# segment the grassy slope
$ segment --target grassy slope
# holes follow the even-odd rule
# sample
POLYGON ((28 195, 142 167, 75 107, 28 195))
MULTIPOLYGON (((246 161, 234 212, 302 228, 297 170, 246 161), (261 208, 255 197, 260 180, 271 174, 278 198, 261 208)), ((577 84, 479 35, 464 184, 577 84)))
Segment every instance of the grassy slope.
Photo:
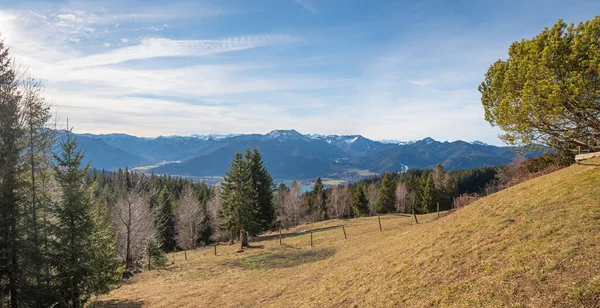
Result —
POLYGON ((600 303, 600 167, 575 165, 554 173, 526 182, 483 199, 440 219, 431 214, 420 217, 421 225, 409 225, 409 217, 382 216, 383 232, 379 232, 376 217, 319 223, 302 227, 307 229, 345 224, 349 239, 344 241, 341 228, 314 233, 315 248, 310 248, 308 235, 284 238, 284 246, 279 246, 278 239, 252 243, 265 246, 235 254, 236 246, 219 246, 219 256, 214 257, 212 249, 200 249, 188 254, 189 261, 183 261, 183 253, 175 254, 176 262, 165 270, 141 273, 132 281, 99 300, 103 306, 119 305, 169 307, 232 306, 283 306, 294 307, 323 306, 550 306, 589 307, 600 303))

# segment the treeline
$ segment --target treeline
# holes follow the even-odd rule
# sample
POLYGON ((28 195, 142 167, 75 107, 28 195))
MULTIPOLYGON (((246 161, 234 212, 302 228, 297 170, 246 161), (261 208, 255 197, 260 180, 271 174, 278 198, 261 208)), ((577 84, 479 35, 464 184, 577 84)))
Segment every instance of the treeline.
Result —
POLYGON ((442 165, 438 164, 435 169, 410 169, 405 172, 394 172, 368 178, 355 183, 334 186, 326 189, 319 177, 316 181, 311 192, 302 193, 300 183, 294 182, 290 188, 282 184, 274 191, 274 203, 277 215, 274 226, 287 228, 309 222, 325 220, 331 218, 348 218, 390 213, 422 214, 437 211, 438 206, 443 211, 461 207, 481 197, 517 184, 521 182, 562 168, 573 163, 573 155, 568 151, 556 151, 552 153, 547 153, 534 158, 527 159, 520 157, 506 166, 477 168, 465 170, 445 171, 442 165))
POLYGON ((486 184, 495 179, 499 168, 483 168, 446 172, 440 164, 435 170, 423 169, 411 169, 405 172, 399 173, 394 172, 368 178, 355 183, 334 186, 330 188, 325 188, 320 178, 316 179, 313 190, 302 194, 300 184, 295 181, 290 188, 282 184, 274 191, 274 202, 277 214, 276 226, 289 227, 304 223, 325 220, 331 218, 347 218, 389 213, 413 213, 422 214, 436 210, 438 201, 442 210, 446 210, 452 208, 453 198, 465 193, 477 193, 483 191, 486 184))
POLYGON ((152 259, 150 264, 160 265, 165 262, 163 253, 174 251, 178 249, 188 249, 214 241, 212 237, 215 227, 209 207, 209 199, 212 192, 209 186, 204 183, 195 183, 186 179, 168 176, 150 175, 132 172, 127 169, 113 172, 94 170, 89 173, 87 182, 90 183, 93 200, 112 214, 112 227, 117 236, 116 254, 124 265, 127 272, 135 271, 142 266, 139 264, 144 256, 152 259))

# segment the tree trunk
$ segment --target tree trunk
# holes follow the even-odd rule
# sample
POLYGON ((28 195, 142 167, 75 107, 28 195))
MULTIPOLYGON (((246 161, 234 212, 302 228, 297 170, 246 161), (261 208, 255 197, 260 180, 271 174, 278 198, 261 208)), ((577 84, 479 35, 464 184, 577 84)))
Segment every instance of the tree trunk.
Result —
POLYGON ((240 236, 241 248, 243 249, 245 247, 249 247, 248 236, 248 232, 244 231, 242 231, 240 232, 240 236))
POLYGON ((128 201, 128 224, 126 227, 127 232, 126 239, 126 268, 127 270, 131 270, 132 265, 131 250, 131 219, 132 213, 131 209, 131 205, 128 201))
MULTIPOLYGON (((37 218, 37 198, 36 194, 35 171, 35 161, 34 148, 33 125, 31 122, 31 115, 30 117, 30 153, 31 175, 31 182, 32 204, 32 216, 34 239, 34 245, 37 253, 39 248, 38 241, 37 218)), ((40 274, 39 261, 36 255, 34 259, 35 265, 35 277, 36 285, 39 285, 40 279, 39 272, 40 274)))

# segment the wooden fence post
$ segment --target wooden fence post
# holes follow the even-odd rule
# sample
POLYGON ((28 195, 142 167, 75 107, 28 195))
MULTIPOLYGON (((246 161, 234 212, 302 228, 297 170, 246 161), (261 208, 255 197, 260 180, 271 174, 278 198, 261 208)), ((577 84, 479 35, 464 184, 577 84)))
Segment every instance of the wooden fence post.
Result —
POLYGON ((437 202, 437 216, 440 217, 440 209, 439 202, 437 202))
POLYGON ((310 232, 310 246, 313 247, 313 234, 314 233, 310 232))
POLYGON ((185 260, 186 262, 187 260, 187 250, 184 250, 185 260))
MULTIPOLYGON (((419 224, 418 221, 416 214, 413 208, 413 214, 416 224, 419 224)), ((412 218, 411 221, 412 223, 412 218)))
POLYGON ((244 231, 242 231, 244 230, 240 231, 240 249, 243 250, 244 246, 244 231))
POLYGON ((346 234, 344 225, 342 225, 342 227, 345 239, 347 239, 347 235, 346 234))
POLYGON ((281 246, 282 244, 282 232, 280 228, 279 233, 279 242, 281 246))
POLYGON ((380 231, 382 231, 382 227, 381 223, 380 216, 378 213, 378 219, 380 231))
POLYGON ((214 255, 217 256, 217 243, 215 243, 214 248, 214 255))

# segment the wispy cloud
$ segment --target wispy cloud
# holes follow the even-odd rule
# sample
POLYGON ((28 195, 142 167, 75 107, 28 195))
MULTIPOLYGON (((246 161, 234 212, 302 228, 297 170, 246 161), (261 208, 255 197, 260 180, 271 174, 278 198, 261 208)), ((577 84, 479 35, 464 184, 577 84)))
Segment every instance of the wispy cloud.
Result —
MULTIPOLYGON (((139 44, 132 46, 116 49, 106 53, 92 55, 63 62, 59 64, 74 67, 95 66, 124 62, 130 60, 166 57, 203 56, 226 52, 235 51, 271 45, 276 45, 303 42, 303 40, 297 37, 289 35, 271 34, 264 34, 253 36, 235 37, 218 40, 174 40, 162 38, 151 38, 142 40, 139 44)), ((126 44, 129 40, 121 38, 121 43, 126 44)))
POLYGON ((431 79, 415 79, 413 80, 409 80, 410 83, 415 85, 422 86, 427 86, 433 83, 433 80, 431 79))
POLYGON ((504 4, 493 3, 464 7, 443 1, 402 3, 392 1, 373 6, 344 1, 318 3, 314 0, 297 0, 268 7, 256 2, 235 1, 217 2, 179 0, 140 5, 129 1, 91 2, 70 2, 48 5, 38 3, 27 5, 28 0, 0 8, 0 30, 17 61, 46 84, 48 98, 56 102, 57 112, 79 131, 96 132, 122 132, 144 136, 202 133, 247 133, 266 132, 275 128, 294 128, 304 133, 341 134, 362 134, 371 138, 394 139, 416 139, 430 136, 439 140, 478 140, 498 144, 498 131, 485 122, 477 88, 489 64, 505 55, 511 42, 536 33, 556 20, 558 14, 570 21, 584 20, 600 9, 600 4, 582 0, 541 11, 533 7, 510 12, 504 4), (326 10, 324 6, 342 5, 344 10, 326 10))

